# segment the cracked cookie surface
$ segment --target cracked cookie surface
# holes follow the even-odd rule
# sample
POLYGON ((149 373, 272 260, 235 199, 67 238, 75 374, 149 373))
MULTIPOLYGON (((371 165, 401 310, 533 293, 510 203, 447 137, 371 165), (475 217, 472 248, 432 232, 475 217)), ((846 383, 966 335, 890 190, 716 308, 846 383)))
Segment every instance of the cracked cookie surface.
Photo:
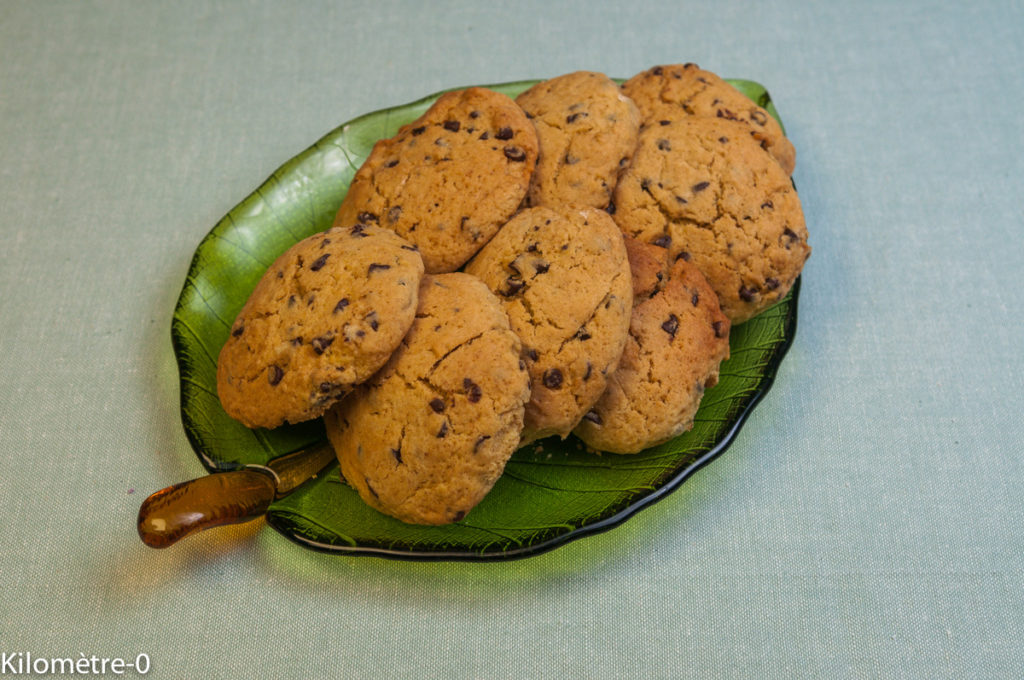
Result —
POLYGON ((606 378, 618 363, 627 336, 632 298, 629 265, 621 232, 604 210, 564 206, 559 208, 537 207, 524 210, 514 217, 467 266, 465 271, 480 278, 498 296, 508 314, 511 326, 522 342, 522 354, 532 381, 532 394, 526 408, 523 442, 551 435, 566 436, 604 391, 606 378))
POLYGON ((217 391, 227 414, 249 427, 273 428, 286 422, 294 423, 318 417, 332 404, 383 365, 413 322, 424 265, 415 247, 391 231, 370 225, 356 224, 336 227, 298 242, 278 258, 264 274, 237 317, 218 359, 217 391))
POLYGON ((495 296, 476 278, 462 272, 423 277, 415 323, 384 368, 324 415, 328 436, 338 456, 343 476, 369 505, 404 522, 423 524, 441 524, 459 521, 490 491, 519 442, 525 403, 529 396, 529 379, 519 355, 520 344, 495 296))
POLYGON ((615 220, 624 233, 643 241, 668 248, 672 256, 693 262, 717 293, 723 310, 734 325, 749 319, 781 299, 789 291, 810 253, 802 208, 790 178, 748 133, 742 123, 718 118, 690 117, 672 121, 666 120, 642 130, 635 157, 615 190, 615 220))
POLYGON ((690 64, 656 66, 632 77, 623 84, 622 91, 634 101, 641 112, 645 126, 654 126, 661 120, 673 120, 686 116, 715 117, 738 122, 745 125, 750 135, 773 156, 788 175, 792 174, 795 164, 795 149, 776 120, 765 110, 715 74, 690 64))
POLYGON ((640 114, 636 106, 608 76, 598 72, 580 71, 553 78, 535 85, 517 97, 517 101, 536 126, 539 145, 539 157, 525 203, 530 206, 572 204, 601 208, 607 208, 617 179, 634 152, 640 123, 640 114))
POLYGON ((479 87, 443 94, 419 119, 400 128, 394 137, 377 142, 368 158, 356 173, 336 218, 336 223, 373 222, 394 231, 419 247, 428 273, 452 272, 460 267, 515 213, 526 193, 536 163, 537 141, 535 128, 515 102, 503 94, 479 87))
POLYGON ((573 432, 588 445, 597 450, 618 453, 635 453, 664 442, 690 429, 705 389, 717 384, 720 364, 729 354, 729 321, 721 311, 714 292, 694 266, 680 259, 669 265, 668 253, 662 248, 627 239, 635 296, 628 338, 622 358, 615 372, 609 377, 607 390, 573 432))

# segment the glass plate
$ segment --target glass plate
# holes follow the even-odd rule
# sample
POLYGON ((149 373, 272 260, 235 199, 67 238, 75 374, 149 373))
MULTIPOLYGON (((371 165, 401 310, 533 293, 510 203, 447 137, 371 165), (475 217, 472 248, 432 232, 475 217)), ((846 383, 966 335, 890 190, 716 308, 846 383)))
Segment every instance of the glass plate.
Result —
MULTIPOLYGON (((731 329, 731 357, 722 364, 720 383, 706 392, 692 430, 664 444, 631 456, 589 453, 577 438, 543 440, 516 451, 491 493, 460 523, 437 527, 407 525, 370 509, 340 478, 337 465, 268 508, 268 524, 300 545, 328 552, 426 560, 501 560, 533 555, 615 526, 680 486, 694 471, 727 449, 756 403, 766 394, 796 331, 799 279, 789 295, 762 315, 731 329)), ((301 239, 329 228, 353 176, 378 139, 392 136, 400 126, 422 115, 441 92, 412 103, 367 114, 340 126, 283 165, 215 225, 197 248, 172 320, 172 340, 179 369, 182 422, 188 438, 204 466, 211 472, 261 464, 324 439, 321 421, 267 430, 249 430, 225 414, 216 394, 216 359, 237 314, 261 276, 279 254, 301 239)), ((766 89, 750 80, 728 81, 779 119, 766 89)), ((487 86, 514 98, 537 80, 487 86)))

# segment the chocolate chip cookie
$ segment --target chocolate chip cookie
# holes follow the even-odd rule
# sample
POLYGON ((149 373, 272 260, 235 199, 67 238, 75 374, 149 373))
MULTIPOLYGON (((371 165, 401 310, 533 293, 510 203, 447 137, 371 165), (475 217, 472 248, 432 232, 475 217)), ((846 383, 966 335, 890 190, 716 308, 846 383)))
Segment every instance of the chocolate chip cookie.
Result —
POLYGON ((729 354, 729 321, 721 311, 714 292, 695 266, 680 259, 670 265, 666 249, 627 239, 633 276, 635 306, 632 311, 628 340, 618 368, 609 378, 607 390, 573 432, 593 449, 617 453, 635 453, 664 442, 690 429, 705 389, 717 384, 720 364, 729 354))
POLYGON ((226 413, 249 427, 271 427, 313 419, 384 364, 413 322, 424 265, 416 248, 390 230, 359 223, 336 227, 298 242, 277 259, 265 273, 235 320, 218 360, 217 391, 226 413))
POLYGON ((527 195, 526 204, 531 206, 570 204, 606 209, 618 178, 634 152, 640 123, 640 114, 636 106, 608 76, 598 72, 579 71, 541 82, 520 95, 516 100, 536 126, 540 150, 536 169, 527 195))
POLYGON ((370 506, 407 523, 440 524, 460 521, 490 491, 519 442, 525 403, 529 396, 529 379, 520 357, 520 344, 496 298, 479 280, 463 272, 423 277, 416 319, 403 342, 382 370, 326 414, 327 433, 339 457, 343 477, 370 506))
POLYGON ((419 247, 428 274, 456 271, 493 236, 500 226, 516 211, 525 195, 536 163, 538 144, 534 126, 515 102, 505 95, 483 88, 476 87, 444 94, 419 119, 399 129, 394 137, 379 141, 356 174, 336 218, 336 223, 365 222, 389 228, 419 247))
POLYGON ((686 116, 714 117, 738 122, 746 126, 747 132, 763 146, 778 162, 788 175, 792 174, 795 164, 795 150, 791 142, 786 138, 780 125, 768 112, 712 72, 701 69, 696 64, 657 66, 634 76, 622 85, 623 92, 634 100, 641 112, 645 126, 657 125, 660 120, 673 120, 686 116))
POLYGON ((614 196, 616 221, 625 234, 668 249, 673 257, 693 262, 717 293, 723 310, 734 325, 749 319, 781 299, 789 291, 810 252, 802 209, 791 179, 740 122, 719 118, 691 116, 674 120, 664 120, 642 130, 632 163, 618 183, 614 196))
POLYGON ((522 355, 532 380, 532 392, 526 411, 523 442, 551 435, 566 436, 605 390, 606 376, 616 367, 627 336, 632 299, 629 265, 621 233, 605 210, 563 206, 558 208, 540 207, 526 209, 513 218, 467 266, 465 271, 479 277, 502 301, 513 330, 522 341, 522 355))

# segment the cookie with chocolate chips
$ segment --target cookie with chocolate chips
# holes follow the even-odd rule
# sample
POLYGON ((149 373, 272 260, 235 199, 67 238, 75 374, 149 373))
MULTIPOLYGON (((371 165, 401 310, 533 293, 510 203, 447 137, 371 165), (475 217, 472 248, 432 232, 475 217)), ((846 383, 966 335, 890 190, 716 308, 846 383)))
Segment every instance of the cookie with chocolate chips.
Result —
POLYGON ((713 73, 688 62, 688 64, 657 66, 634 76, 622 85, 623 92, 634 100, 641 112, 645 127, 656 126, 661 120, 673 120, 689 116, 713 117, 738 122, 744 126, 744 130, 774 157, 787 175, 791 175, 795 165, 795 149, 776 120, 762 107, 753 102, 731 85, 713 73))
POLYGON ((466 267, 467 272, 479 277, 501 299, 513 329, 522 342, 522 355, 532 380, 532 394, 525 413, 524 442, 551 435, 566 436, 598 399, 605 388, 606 376, 616 367, 627 336, 632 298, 629 265, 621 233, 605 210, 564 206, 527 208, 511 220, 466 267))
POLYGON ((622 358, 615 372, 609 376, 607 389, 573 432, 588 445, 597 450, 623 454, 634 453, 667 441, 690 429, 705 389, 717 384, 720 364, 729 354, 729 321, 721 311, 715 294, 698 270, 681 258, 670 265, 667 250, 627 238, 627 245, 633 276, 634 300, 628 338, 622 358))
POLYGON ((419 247, 428 273, 452 272, 462 266, 515 213, 525 195, 536 163, 538 146, 535 128, 511 98, 484 88, 476 87, 444 94, 419 119, 400 128, 394 137, 379 141, 356 174, 336 217, 336 223, 368 222, 389 228, 419 247))
POLYGON ((748 132, 745 123, 719 118, 692 116, 658 123, 642 130, 632 163, 619 182, 614 195, 616 210, 614 219, 625 234, 668 249, 673 257, 693 262, 718 294, 722 309, 734 325, 746 321, 781 299, 790 289, 810 253, 801 205, 789 176, 748 132))
POLYGON ((265 273, 236 318, 218 360, 217 391, 226 413, 249 427, 271 427, 313 419, 383 365, 413 322, 424 265, 416 248, 390 230, 352 222, 302 240, 279 257, 265 273))
POLYGON ((477 279, 462 272, 423 277, 416 319, 403 342, 380 372, 325 414, 326 430, 339 458, 343 477, 371 507, 406 522, 433 525, 460 521, 486 495, 503 471, 507 461, 519 444, 525 403, 529 396, 529 379, 520 357, 520 344, 495 296, 477 279))
POLYGON ((538 83, 515 99, 536 127, 540 150, 536 169, 527 195, 526 204, 531 206, 573 204, 605 209, 609 206, 611 195, 620 174, 631 157, 635 148, 640 124, 640 115, 636 106, 608 76, 598 72, 579 71, 538 83))

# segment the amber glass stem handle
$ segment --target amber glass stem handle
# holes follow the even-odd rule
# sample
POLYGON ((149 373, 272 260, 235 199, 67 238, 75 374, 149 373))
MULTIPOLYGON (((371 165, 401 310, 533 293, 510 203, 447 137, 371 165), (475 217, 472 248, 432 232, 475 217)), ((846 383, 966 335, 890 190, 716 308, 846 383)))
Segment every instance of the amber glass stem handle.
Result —
POLYGON ((154 548, 167 548, 183 538, 197 532, 222 525, 247 522, 263 516, 276 494, 276 483, 272 475, 253 469, 241 469, 233 471, 216 473, 168 487, 153 494, 143 502, 138 515, 138 533, 145 544, 154 548))

